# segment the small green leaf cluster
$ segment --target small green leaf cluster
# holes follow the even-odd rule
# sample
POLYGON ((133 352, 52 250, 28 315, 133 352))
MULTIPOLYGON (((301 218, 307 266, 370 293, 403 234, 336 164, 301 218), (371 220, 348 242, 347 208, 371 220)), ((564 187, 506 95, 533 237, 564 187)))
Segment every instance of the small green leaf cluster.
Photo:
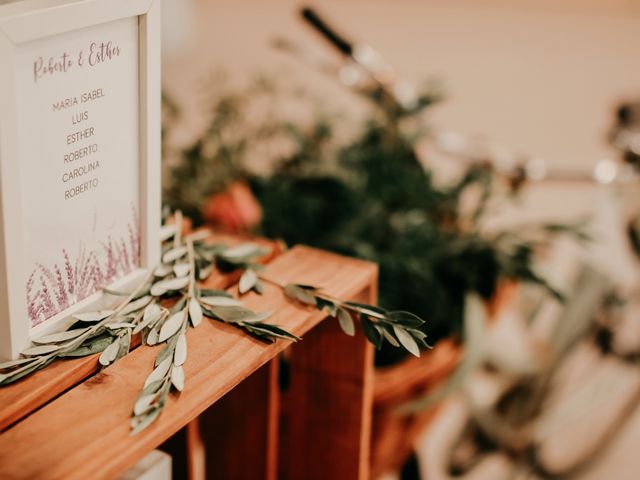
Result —
POLYGON ((302 303, 313 306, 320 310, 324 310, 332 317, 338 320, 340 326, 344 333, 351 336, 355 334, 354 318, 358 319, 366 338, 380 350, 385 342, 394 347, 402 348, 419 358, 421 347, 430 347, 426 342, 426 335, 420 328, 426 321, 409 312, 399 311, 388 311, 379 307, 362 303, 341 300, 326 295, 317 287, 299 284, 289 284, 284 287, 284 291, 287 296, 302 303))
MULTIPOLYGON (((168 396, 173 389, 180 392, 185 388, 185 375, 183 367, 187 354, 186 332, 189 327, 196 328, 206 318, 230 324, 263 341, 272 342, 280 338, 294 341, 299 339, 276 325, 264 322, 273 312, 253 312, 226 291, 202 288, 197 283, 206 280, 215 267, 230 270, 242 268, 254 268, 258 259, 269 253, 268 249, 252 243, 245 243, 230 248, 224 245, 203 243, 208 234, 195 233, 182 238, 181 231, 176 225, 181 225, 181 215, 177 214, 174 226, 164 227, 162 236, 166 244, 163 250, 161 265, 155 269, 149 292, 157 300, 145 308, 139 330, 142 334, 143 342, 148 345, 166 344, 156 358, 155 367, 146 380, 143 391, 139 395, 133 408, 132 433, 138 433, 156 420, 166 403, 168 396), (159 301, 164 298, 178 299, 170 310, 161 306, 159 301)), ((248 286, 244 280, 245 292, 259 285, 257 275, 248 286)))

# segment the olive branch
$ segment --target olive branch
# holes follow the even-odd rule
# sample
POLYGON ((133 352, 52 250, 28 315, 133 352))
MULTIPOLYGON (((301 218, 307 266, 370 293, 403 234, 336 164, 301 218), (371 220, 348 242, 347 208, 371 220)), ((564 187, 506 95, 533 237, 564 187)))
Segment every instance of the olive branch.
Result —
POLYGON ((128 353, 130 342, 124 342, 130 339, 130 332, 125 332, 118 326, 129 319, 134 307, 142 300, 147 301, 140 294, 150 278, 148 274, 144 281, 117 306, 115 310, 104 310, 93 312, 82 313, 74 315, 75 322, 65 331, 47 335, 32 340, 35 345, 21 352, 21 358, 0 364, 0 387, 13 383, 26 376, 45 367, 58 358, 81 357, 101 352, 109 351, 108 355, 115 361, 128 353))
POLYGON ((185 384, 184 364, 187 358, 186 331, 197 327, 206 318, 231 325, 262 341, 274 343, 278 338, 296 342, 299 338, 277 325, 265 322, 273 311, 253 312, 226 291, 201 288, 199 282, 205 281, 215 269, 225 272, 243 270, 239 283, 240 296, 252 290, 261 295, 264 290, 263 281, 279 286, 289 298, 306 305, 311 305, 337 319, 343 331, 350 336, 355 334, 354 318, 358 318, 366 336, 378 349, 384 341, 420 356, 420 345, 427 346, 424 333, 418 329, 425 321, 407 312, 390 312, 375 306, 345 301, 329 296, 316 287, 297 284, 280 284, 259 273, 264 267, 257 262, 271 250, 251 242, 234 246, 204 243, 210 234, 206 231, 183 235, 181 213, 176 211, 174 223, 161 228, 162 255, 160 264, 145 276, 130 293, 104 289, 104 295, 122 298, 113 309, 73 314, 74 322, 64 331, 33 339, 34 345, 21 353, 21 358, 0 364, 0 386, 5 386, 47 366, 56 359, 85 356, 100 353, 98 361, 104 369, 128 354, 134 334, 139 335, 143 344, 151 346, 165 344, 156 357, 153 368, 134 403, 131 424, 133 434, 143 431, 159 417, 172 391, 181 392, 185 384), (165 307, 170 302, 174 302, 172 308, 165 307))
POLYGON ((342 300, 323 293, 320 288, 308 285, 296 284, 280 285, 287 296, 302 303, 312 306, 319 310, 325 310, 332 318, 337 319, 341 328, 344 333, 351 336, 355 335, 355 329, 354 318, 358 319, 366 338, 379 350, 385 341, 395 347, 402 347, 415 356, 420 357, 420 347, 430 348, 426 341, 426 334, 419 329, 426 321, 411 313, 403 311, 388 311, 379 307, 362 303, 342 300))
POLYGON ((163 226, 161 232, 162 250, 161 263, 140 282, 131 293, 104 289, 104 296, 122 297, 115 309, 86 312, 73 315, 73 322, 65 331, 33 339, 34 345, 21 353, 21 358, 0 364, 0 386, 6 386, 48 365, 58 358, 79 357, 100 353, 98 360, 103 369, 128 354, 133 335, 140 335, 143 344, 150 345, 165 344, 157 355, 154 366, 134 404, 132 423, 133 434, 143 430, 159 416, 171 391, 183 391, 185 378, 183 366, 187 356, 186 330, 190 327, 196 328, 205 317, 232 325, 263 341, 272 342, 280 338, 295 341, 299 338, 277 326, 264 321, 274 312, 253 312, 225 291, 201 288, 197 283, 207 279, 216 267, 228 271, 238 265, 249 265, 255 270, 259 266, 253 262, 269 253, 269 249, 250 243, 230 247, 220 244, 205 244, 210 232, 198 232, 186 235, 182 233, 182 215, 177 212, 174 224, 163 226), (168 301, 174 302, 170 310, 164 306, 168 301))
POLYGON ((380 350, 385 341, 395 347, 402 347, 415 356, 419 357, 421 347, 431 348, 426 341, 426 334, 419 328, 424 325, 425 321, 414 314, 404 311, 388 311, 379 307, 358 302, 346 301, 327 295, 319 288, 314 286, 301 284, 283 284, 258 273, 262 269, 262 265, 251 263, 243 263, 239 261, 234 264, 235 268, 245 270, 239 281, 239 293, 242 295, 253 290, 261 295, 263 288, 262 281, 275 285, 282 289, 287 297, 320 310, 325 310, 332 318, 337 319, 341 328, 344 333, 351 336, 355 335, 355 327, 354 318, 359 320, 366 338, 380 350))

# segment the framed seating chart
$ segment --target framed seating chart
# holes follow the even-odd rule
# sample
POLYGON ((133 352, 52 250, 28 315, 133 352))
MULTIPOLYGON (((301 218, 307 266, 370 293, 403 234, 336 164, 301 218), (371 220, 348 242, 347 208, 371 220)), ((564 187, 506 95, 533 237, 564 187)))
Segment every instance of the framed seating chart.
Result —
POLYGON ((102 302, 103 287, 122 288, 139 277, 144 268, 154 265, 159 257, 160 194, 160 75, 159 0, 29 0, 0 6, 0 254, 0 358, 16 357, 33 336, 58 327, 77 311, 102 302))

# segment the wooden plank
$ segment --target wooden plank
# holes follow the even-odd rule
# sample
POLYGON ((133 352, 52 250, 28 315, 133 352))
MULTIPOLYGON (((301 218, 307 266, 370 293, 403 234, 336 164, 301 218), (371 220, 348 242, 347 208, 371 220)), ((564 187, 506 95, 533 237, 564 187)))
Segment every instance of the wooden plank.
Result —
POLYGON ((188 480, 204 480, 206 477, 206 448, 201 435, 200 424, 197 417, 186 426, 186 442, 187 474, 188 480))
MULTIPOLYGON (((0 435, 0 475, 4 478, 71 479, 102 479, 113 478, 131 466, 143 456, 192 420, 261 366, 278 355, 290 342, 282 341, 267 345, 244 334, 231 326, 207 320, 187 335, 189 356, 185 366, 186 380, 185 389, 178 402, 172 396, 158 422, 135 437, 130 435, 129 421, 132 405, 151 368, 159 347, 142 346, 112 366, 92 377, 32 414, 0 435)), ((377 269, 375 265, 304 247, 296 247, 275 260, 266 267, 266 275, 279 282, 295 281, 325 287, 326 293, 343 298, 353 298, 374 282, 377 269)), ((250 294, 245 297, 245 305, 258 311, 275 310, 272 321, 302 336, 324 318, 323 313, 288 300, 277 286, 266 285, 264 296, 250 294)))
MULTIPOLYGON (((281 459, 281 471, 283 479, 315 479, 344 478, 365 480, 369 478, 372 400, 373 396, 373 347, 362 334, 351 337, 345 336, 336 321, 326 321, 308 334, 303 345, 293 345, 289 356, 290 370, 289 385, 285 401, 287 412, 281 459)), ((377 282, 373 281, 370 288, 362 291, 355 300, 375 303, 377 282)))
MULTIPOLYGON (((0 432, 67 390, 99 371, 98 354, 92 356, 76 359, 58 361, 46 368, 15 384, 0 388, 0 432)), ((227 274, 216 272, 208 279, 206 286, 210 288, 227 288, 237 282, 239 273, 227 274)), ((248 239, 226 235, 215 235, 210 239, 211 243, 220 243, 235 244, 248 239)), ((276 243, 262 240, 256 242, 272 246, 272 254, 262 260, 266 263, 281 253, 281 248, 276 243)), ((134 348, 138 346, 140 340, 135 338, 134 348)))
POLYGON ((260 479, 275 480, 277 475, 278 429, 279 412, 278 359, 276 358, 255 372, 202 414, 194 423, 199 421, 202 443, 205 447, 206 463, 209 467, 206 471, 206 478, 211 480, 224 479, 260 479))

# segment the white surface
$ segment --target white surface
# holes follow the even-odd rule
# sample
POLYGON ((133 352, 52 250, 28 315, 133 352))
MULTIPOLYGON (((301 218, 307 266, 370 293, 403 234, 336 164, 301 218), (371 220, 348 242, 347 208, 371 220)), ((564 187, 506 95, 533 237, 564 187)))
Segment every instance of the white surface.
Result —
MULTIPOLYGON (((316 6, 350 39, 365 41, 377 49, 401 76, 417 84, 433 76, 441 79, 449 97, 426 116, 434 126, 484 138, 510 152, 521 152, 547 160, 552 167, 590 170, 599 159, 618 155, 607 145, 606 134, 614 121, 613 110, 619 99, 640 96, 640 68, 636 47, 640 42, 640 5, 626 0, 550 1, 462 0, 453 4, 444 0, 398 1, 326 0, 316 6)), ((173 55, 163 61, 163 82, 168 92, 184 106, 183 127, 175 142, 185 144, 199 135, 208 112, 212 73, 220 69, 230 72, 230 86, 246 84, 258 73, 269 72, 295 85, 301 85, 320 99, 313 106, 329 112, 346 112, 348 116, 359 116, 367 105, 333 80, 269 46, 274 38, 282 35, 330 62, 339 60, 331 48, 299 19, 300 4, 294 0, 275 0, 267 3, 254 0, 193 0, 197 11, 182 56, 173 55)), ((572 218, 592 213, 597 199, 593 188, 572 184, 539 185, 525 191, 517 208, 506 213, 507 221, 572 218)), ((344 127, 335 133, 344 137, 344 127)))
POLYGON ((169 56, 180 55, 188 45, 192 24, 195 18, 196 13, 193 7, 193 0, 162 0, 162 7, 163 11, 162 20, 162 50, 164 56, 169 56))
POLYGON ((153 450, 148 454, 134 466, 116 480, 171 480, 172 476, 172 461, 171 456, 159 450, 153 450))
MULTIPOLYGON (((98 266, 111 282, 131 272, 139 264, 135 238, 138 234, 137 216, 139 211, 138 52, 138 20, 132 17, 23 44, 18 49, 16 60, 17 111, 22 213, 23 279, 34 275, 35 290, 47 282, 49 293, 59 290, 44 277, 40 266, 53 271, 55 264, 64 272, 66 250, 78 278, 85 266, 81 261, 82 251, 93 252, 98 266), (123 252, 111 254, 125 257, 106 272, 109 261, 106 245, 111 242, 118 251, 122 240, 124 244, 123 252), (37 75, 33 71, 44 72, 50 61, 59 66, 63 54, 68 56, 66 71, 37 75), (86 147, 92 152, 82 158, 74 157, 86 147), (130 241, 128 228, 134 228, 134 240, 130 241), (107 49, 114 54, 100 58, 107 49)), ((65 271, 61 288, 74 304, 99 290, 102 286, 97 281, 85 286, 78 279, 70 285, 65 271)), ((53 296, 54 314, 65 308, 53 296)), ((39 320, 51 317, 42 313, 39 320)))
MULTIPOLYGON (((435 76, 443 80, 449 97, 432 115, 433 122, 444 128, 485 136, 506 147, 548 159, 556 166, 586 166, 612 153, 603 138, 612 121, 612 107, 617 100, 630 94, 640 95, 640 65, 637 61, 636 47, 640 41, 640 16, 635 8, 607 8, 606 2, 600 2, 602 15, 588 14, 574 2, 555 2, 556 8, 537 8, 535 2, 527 2, 527 8, 492 8, 485 5, 507 2, 472 2, 456 3, 437 1, 372 2, 327 0, 316 6, 348 37, 370 43, 395 67, 400 75, 416 83, 435 76)), ((279 0, 271 2, 221 0, 216 2, 196 0, 197 14, 192 30, 192 42, 182 58, 173 57, 164 64, 164 79, 171 92, 188 105, 189 113, 202 113, 207 78, 214 68, 226 68, 239 83, 264 70, 292 78, 322 96, 328 109, 357 110, 363 105, 329 79, 270 47, 271 40, 277 36, 285 36, 331 60, 337 58, 321 39, 302 23, 297 12, 301 3, 291 0, 279 0)))

